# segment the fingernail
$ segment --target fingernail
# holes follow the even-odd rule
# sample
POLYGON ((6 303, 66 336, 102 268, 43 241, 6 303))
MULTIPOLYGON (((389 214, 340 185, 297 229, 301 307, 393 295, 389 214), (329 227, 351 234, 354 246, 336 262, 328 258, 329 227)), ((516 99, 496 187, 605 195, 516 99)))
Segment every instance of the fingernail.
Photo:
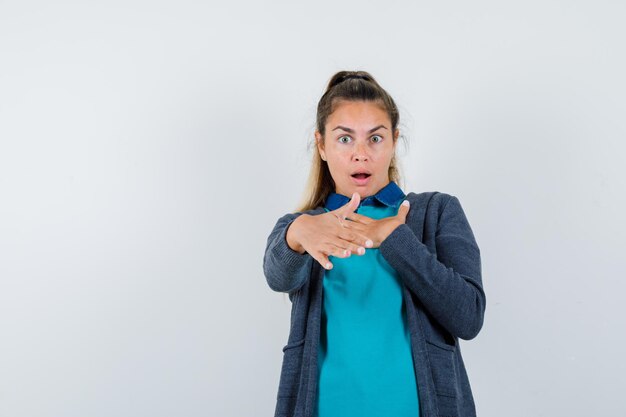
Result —
POLYGON ((363 253, 364 255, 365 249, 366 248, 361 247, 358 248, 358 253, 362 255, 363 253))
POLYGON ((372 240, 370 240, 368 239, 365 244, 367 248, 368 247, 372 247, 373 245, 373 244, 372 240))
POLYGON ((402 203, 402 205, 406 206, 410 206, 410 204, 408 200, 404 200, 402 203))
POLYGON ((328 269, 330 269, 331 268, 331 264, 330 263, 326 263, 326 264, 325 268, 328 269))

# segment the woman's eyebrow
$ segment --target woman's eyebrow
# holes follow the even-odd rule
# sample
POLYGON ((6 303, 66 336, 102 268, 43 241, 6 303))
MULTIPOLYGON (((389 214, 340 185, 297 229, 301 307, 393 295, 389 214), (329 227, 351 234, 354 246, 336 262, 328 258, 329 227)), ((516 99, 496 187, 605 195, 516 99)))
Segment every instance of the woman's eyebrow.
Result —
MULTIPOLYGON (((341 129, 350 133, 354 133, 354 130, 350 128, 348 128, 340 125, 331 130, 334 130, 341 129)), ((380 128, 388 129, 383 125, 380 125, 372 129, 370 129, 368 133, 372 133, 380 128)))

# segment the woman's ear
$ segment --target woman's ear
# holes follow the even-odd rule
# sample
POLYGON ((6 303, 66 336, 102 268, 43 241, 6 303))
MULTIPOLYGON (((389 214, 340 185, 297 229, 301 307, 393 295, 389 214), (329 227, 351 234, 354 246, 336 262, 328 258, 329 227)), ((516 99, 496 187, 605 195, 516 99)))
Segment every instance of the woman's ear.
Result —
POLYGON ((394 133, 393 148, 395 153, 397 145, 400 132, 399 129, 396 129, 394 133))
POLYGON ((316 145, 319 153, 321 157, 325 162, 326 158, 324 150, 324 143, 323 138, 319 131, 315 131, 316 145))

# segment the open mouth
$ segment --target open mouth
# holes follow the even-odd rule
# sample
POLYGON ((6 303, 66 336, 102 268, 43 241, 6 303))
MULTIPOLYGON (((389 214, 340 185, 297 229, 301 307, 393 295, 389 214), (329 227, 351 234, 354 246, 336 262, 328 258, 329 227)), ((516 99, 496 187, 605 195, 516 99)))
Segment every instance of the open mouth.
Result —
POLYGON ((352 174, 351 173, 352 180, 355 185, 363 187, 368 185, 370 180, 371 174, 367 172, 357 172, 352 174))
POLYGON ((364 179, 368 178, 371 174, 365 173, 358 173, 350 175, 354 178, 360 179, 364 179))

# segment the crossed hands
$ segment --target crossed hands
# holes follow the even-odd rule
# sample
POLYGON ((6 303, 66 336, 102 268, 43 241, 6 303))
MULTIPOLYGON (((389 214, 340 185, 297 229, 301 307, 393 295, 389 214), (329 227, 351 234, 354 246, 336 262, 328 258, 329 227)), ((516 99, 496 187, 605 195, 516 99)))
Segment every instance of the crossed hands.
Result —
POLYGON ((345 258, 354 253, 362 256, 365 252, 365 248, 378 248, 383 241, 400 225, 405 223, 409 207, 407 199, 400 206, 396 215, 377 220, 354 212, 360 204, 360 195, 355 192, 349 202, 335 210, 318 215, 303 214, 296 218, 289 226, 286 237, 288 245, 294 250, 302 254, 307 252, 326 269, 332 269, 332 264, 329 260, 329 256, 345 258))

